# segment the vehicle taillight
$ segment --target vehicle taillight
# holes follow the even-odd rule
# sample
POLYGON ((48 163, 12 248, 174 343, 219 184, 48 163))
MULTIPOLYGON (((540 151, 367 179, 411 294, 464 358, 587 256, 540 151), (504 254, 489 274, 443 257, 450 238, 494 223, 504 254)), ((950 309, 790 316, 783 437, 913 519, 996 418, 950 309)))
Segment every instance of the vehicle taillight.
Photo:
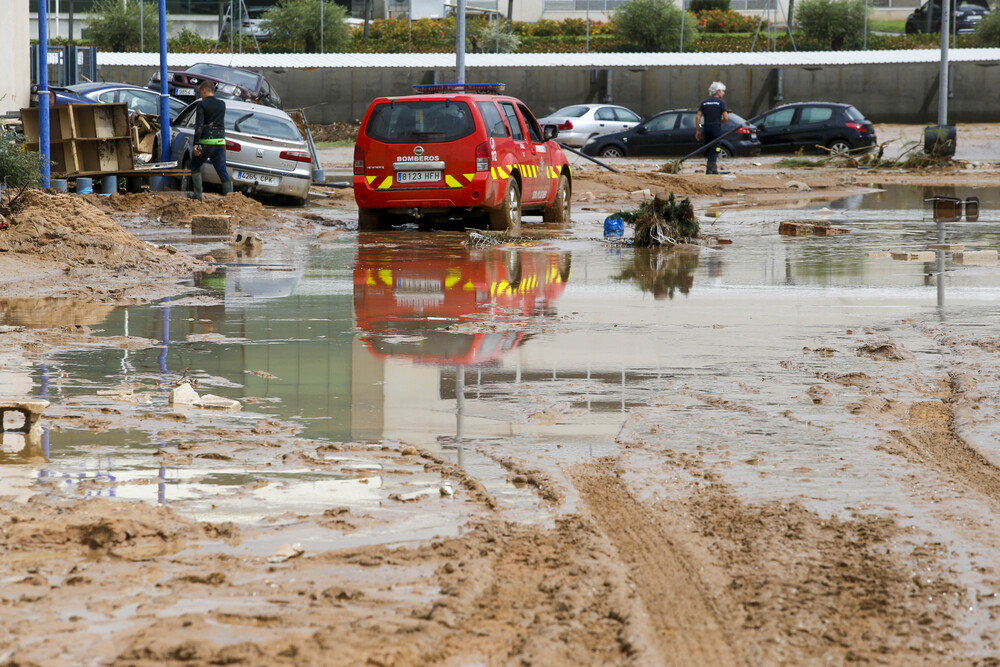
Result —
POLYGON ((748 135, 752 135, 752 131, 750 128, 746 127, 741 127, 736 130, 736 134, 748 135))
POLYGON ((356 145, 354 153, 354 168, 353 170, 355 175, 364 175, 364 171, 365 167, 364 162, 364 150, 357 146, 356 145))
POLYGON ((847 122, 846 126, 859 132, 860 133, 867 133, 867 129, 864 125, 857 123, 851 122, 847 122))
POLYGON ((476 172, 488 172, 490 167, 489 162, 489 152, 487 143, 484 142, 477 146, 475 156, 476 154, 476 172))
POLYGON ((557 126, 559 131, 564 131, 573 129, 573 125, 571 121, 565 121, 565 122, 557 126))
POLYGON ((226 151, 241 151, 241 145, 234 141, 226 139, 226 151))
POLYGON ((287 150, 279 152, 279 158, 283 160, 288 160, 298 162, 311 163, 312 159, 310 153, 306 151, 296 150, 287 150))

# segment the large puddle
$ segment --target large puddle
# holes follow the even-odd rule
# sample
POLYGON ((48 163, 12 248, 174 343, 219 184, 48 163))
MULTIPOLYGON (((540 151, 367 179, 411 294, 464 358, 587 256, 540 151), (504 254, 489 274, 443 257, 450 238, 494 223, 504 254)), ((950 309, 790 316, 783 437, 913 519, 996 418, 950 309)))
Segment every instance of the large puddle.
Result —
MULTIPOLYGON (((386 451, 413 446, 437 453, 477 478, 516 519, 539 520, 548 516, 531 487, 513 481, 501 462, 509 456, 542 466, 615 453, 631 418, 652 402, 673 409, 672 446, 680 451, 743 448, 748 458, 766 451, 765 468, 732 473, 760 493, 799 492, 836 505, 865 485, 868 498, 896 503, 892 489, 872 490, 865 466, 880 462, 864 430, 803 398, 814 379, 795 368, 804 348, 834 348, 829 368, 849 367, 858 328, 878 329, 905 318, 996 330, 1000 273, 994 260, 956 255, 953 248, 900 260, 886 253, 925 252, 932 243, 967 243, 966 251, 1000 248, 1000 189, 897 188, 797 211, 726 211, 702 224, 704 233, 732 238, 733 244, 692 256, 608 246, 580 231, 597 230, 604 215, 581 213, 576 229, 527 246, 466 248, 463 233, 345 234, 334 241, 268 242, 259 257, 239 257, 193 279, 193 293, 151 305, 104 309, 62 302, 0 300, 0 326, 90 325, 102 338, 140 337, 145 345, 75 347, 39 360, 11 360, 0 375, 0 389, 47 397, 52 424, 36 439, 5 434, 0 469, 0 494, 25 498, 34 494, 99 495, 166 503, 195 518, 260 523, 288 513, 311 514, 342 504, 388 518, 379 536, 357 535, 354 540, 396 540, 454 530, 465 510, 440 489, 442 475, 386 451), (194 425, 194 414, 168 405, 169 390, 184 378, 196 382, 198 390, 240 400, 243 411, 211 414, 212 433, 194 425), (980 198, 979 221, 936 224, 924 199, 939 195, 980 198), (791 218, 827 220, 852 232, 834 237, 787 237, 777 234, 778 223, 791 218), (747 404, 738 422, 713 408, 718 400, 747 404), (416 499, 427 513, 401 512, 390 499, 416 499), (184 454, 191 442, 218 444, 209 456, 184 454), (291 451, 291 442, 308 442, 318 457, 307 460, 291 451), (797 406, 795 420, 781 417, 790 403, 797 406), (801 456, 811 460, 807 472, 795 464, 801 456)), ((916 362, 933 365, 938 358, 929 350, 916 362)))

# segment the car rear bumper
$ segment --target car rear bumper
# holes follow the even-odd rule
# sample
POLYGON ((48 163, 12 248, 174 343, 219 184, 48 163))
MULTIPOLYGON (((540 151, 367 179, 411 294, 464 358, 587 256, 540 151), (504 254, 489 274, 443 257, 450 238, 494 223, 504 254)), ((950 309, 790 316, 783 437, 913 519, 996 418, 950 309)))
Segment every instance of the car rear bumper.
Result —
POLYGON ((502 197, 501 179, 495 177, 489 172, 476 172, 470 181, 466 175, 445 175, 441 182, 416 186, 399 186, 391 176, 385 174, 371 175, 354 175, 353 180, 355 199, 359 207, 366 209, 444 209, 497 208, 502 197))
MULTIPOLYGON (((305 174, 298 172, 283 172, 276 170, 245 167, 239 164, 227 163, 227 171, 236 189, 242 187, 257 192, 278 195, 283 195, 305 199, 311 186, 311 173, 305 174)), ((210 162, 202 166, 203 179, 210 183, 219 184, 220 180, 210 162)))

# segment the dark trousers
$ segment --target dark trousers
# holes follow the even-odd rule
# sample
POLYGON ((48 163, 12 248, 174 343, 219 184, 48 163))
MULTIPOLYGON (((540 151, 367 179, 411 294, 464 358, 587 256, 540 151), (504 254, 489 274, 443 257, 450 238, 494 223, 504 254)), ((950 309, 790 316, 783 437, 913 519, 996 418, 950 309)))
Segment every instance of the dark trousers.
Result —
MULTIPOLYGON (((707 144, 723 135, 721 124, 705 124, 703 127, 703 144, 707 144)), ((717 144, 707 150, 706 172, 717 171, 717 162, 720 151, 721 150, 717 144)))
POLYGON ((221 184, 230 181, 226 166, 226 149, 225 145, 211 144, 199 144, 200 151, 200 155, 192 155, 190 166, 192 174, 196 174, 200 173, 201 167, 205 162, 210 161, 219 177, 221 184))

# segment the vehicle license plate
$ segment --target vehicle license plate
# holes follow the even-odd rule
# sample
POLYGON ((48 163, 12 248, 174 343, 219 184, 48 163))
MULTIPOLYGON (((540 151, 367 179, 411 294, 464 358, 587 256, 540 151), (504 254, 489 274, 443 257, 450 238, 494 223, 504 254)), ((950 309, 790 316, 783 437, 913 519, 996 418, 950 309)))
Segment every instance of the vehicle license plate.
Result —
POLYGON ((251 172, 239 171, 236 175, 238 180, 250 182, 255 182, 264 185, 278 185, 278 179, 272 175, 260 174, 251 172))
POLYGON ((442 171, 403 171, 397 173, 397 182, 402 183, 433 182, 442 180, 442 171))
POLYGON ((179 96, 195 96, 195 90, 188 88, 175 88, 175 94, 179 96))

